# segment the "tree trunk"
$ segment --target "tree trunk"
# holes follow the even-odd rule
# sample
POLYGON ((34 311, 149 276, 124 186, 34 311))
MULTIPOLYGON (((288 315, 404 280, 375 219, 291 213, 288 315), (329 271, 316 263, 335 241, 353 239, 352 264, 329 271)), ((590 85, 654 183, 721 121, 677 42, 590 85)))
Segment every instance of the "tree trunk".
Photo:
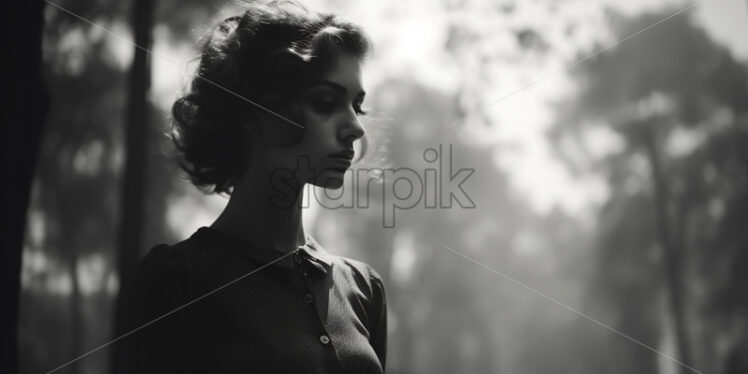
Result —
MULTIPOLYGON (((152 43, 153 11, 154 2, 147 0, 136 0, 133 5, 132 14, 132 26, 135 40, 134 57, 129 75, 126 130, 125 135, 125 146, 126 154, 121 201, 121 216, 118 247, 118 267, 120 291, 127 287, 133 277, 139 260, 143 238, 143 223, 145 219, 146 167, 148 103, 147 96, 150 85, 150 51, 152 43)), ((116 315, 114 320, 116 337, 126 333, 125 315, 123 309, 123 293, 119 291, 115 307, 116 315)), ((114 350, 113 371, 117 373, 122 358, 121 344, 116 344, 114 350)))
MULTIPOLYGON (((678 247, 679 241, 674 240, 670 222, 669 205, 671 198, 668 183, 663 170, 659 143, 659 127, 656 120, 644 124, 645 140, 644 144, 651 169, 654 191, 655 212, 657 223, 657 233, 663 253, 665 276, 665 288, 672 317, 677 353, 677 359, 684 364, 691 366, 692 362, 687 328, 684 298, 684 290, 681 261, 684 254, 678 247)), ((693 372, 688 368, 679 364, 679 373, 686 374, 693 372)))
POLYGON ((14 373, 18 372, 18 314, 21 264, 27 211, 30 198, 30 190, 36 165, 42 132, 48 109, 48 95, 43 84, 42 71, 42 39, 44 2, 40 1, 4 2, 2 27, 4 59, 7 63, 4 78, 5 84, 4 91, 12 93, 3 100, 2 119, 1 158, 4 181, 1 185, 2 227, 0 254, 0 298, 3 302, 3 316, 0 329, 0 366, 3 372, 14 373))

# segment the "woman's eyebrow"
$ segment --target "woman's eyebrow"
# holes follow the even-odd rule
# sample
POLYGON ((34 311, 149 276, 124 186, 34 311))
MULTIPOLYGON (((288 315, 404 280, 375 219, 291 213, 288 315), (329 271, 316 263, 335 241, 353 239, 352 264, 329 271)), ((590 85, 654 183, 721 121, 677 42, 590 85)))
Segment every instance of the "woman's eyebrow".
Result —
MULTIPOLYGON (((318 80, 310 83, 310 86, 319 85, 325 85, 343 94, 347 93, 348 90, 343 86, 339 84, 329 80, 318 80)), ((362 97, 366 95, 366 93, 364 90, 360 90, 357 96, 361 96, 362 97)))

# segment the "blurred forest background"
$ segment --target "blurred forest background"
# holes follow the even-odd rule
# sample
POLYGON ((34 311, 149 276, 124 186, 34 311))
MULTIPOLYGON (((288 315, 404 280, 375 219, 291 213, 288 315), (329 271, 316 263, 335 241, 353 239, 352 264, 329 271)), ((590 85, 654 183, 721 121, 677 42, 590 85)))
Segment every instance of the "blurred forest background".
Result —
MULTIPOLYGON (((368 262, 385 278, 389 308, 388 373, 692 373, 669 357, 705 373, 748 373, 748 70, 748 10, 744 1, 712 1, 695 4, 678 1, 589 1, 513 0, 368 1, 302 1, 311 9, 333 11, 363 25, 374 40, 375 54, 363 74, 371 113, 363 123, 379 148, 362 165, 425 168, 424 149, 452 145, 454 167, 476 170, 463 186, 476 207, 399 209, 395 228, 382 228, 382 203, 366 209, 325 209, 315 204, 304 213, 308 230, 328 251, 368 262), (620 335, 503 277, 501 273, 616 330, 620 335), (448 250, 445 245, 497 271, 492 272, 448 250)), ((226 1, 52 0, 43 7, 43 81, 50 99, 27 214, 21 265, 18 334, 20 373, 46 372, 117 337, 117 291, 142 255, 156 243, 180 241, 217 216, 227 199, 200 193, 183 176, 172 159, 167 138, 170 106, 194 71, 198 35, 216 21, 231 16, 238 6, 226 1), (133 46, 132 42, 153 51, 153 56, 133 46)), ((110 373, 113 345, 62 369, 61 373, 110 373)))

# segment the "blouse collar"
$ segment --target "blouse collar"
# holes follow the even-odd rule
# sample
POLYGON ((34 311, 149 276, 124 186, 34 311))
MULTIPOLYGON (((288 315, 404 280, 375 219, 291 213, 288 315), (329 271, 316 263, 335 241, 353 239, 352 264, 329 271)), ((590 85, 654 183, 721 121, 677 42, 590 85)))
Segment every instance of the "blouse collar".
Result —
POLYGON ((311 264, 313 268, 322 273, 327 274, 333 263, 333 255, 328 252, 310 235, 306 233, 306 243, 298 247, 292 255, 274 248, 261 247, 244 242, 239 239, 209 227, 201 227, 192 236, 209 241, 223 247, 239 253, 244 256, 263 264, 277 261, 273 264, 288 269, 295 269, 294 263, 305 262, 311 264))

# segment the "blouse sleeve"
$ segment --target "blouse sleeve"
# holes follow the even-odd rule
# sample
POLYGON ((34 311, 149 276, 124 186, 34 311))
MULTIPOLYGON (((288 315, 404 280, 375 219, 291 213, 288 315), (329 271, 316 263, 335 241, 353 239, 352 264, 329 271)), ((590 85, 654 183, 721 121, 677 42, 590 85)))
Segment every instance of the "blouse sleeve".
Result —
POLYGON ((131 362, 127 363, 132 366, 130 372, 142 374, 147 373, 192 373, 198 370, 195 359, 199 351, 198 346, 197 329, 200 325, 198 315, 198 305, 186 305, 193 293, 190 287, 192 281, 185 270, 171 253, 171 247, 164 245, 153 248, 139 264, 127 307, 132 322, 128 330, 133 332, 130 337, 129 348, 131 362))
POLYGON ((387 343, 387 305, 384 285, 381 276, 375 270, 371 269, 371 276, 373 291, 373 314, 375 318, 373 333, 370 341, 379 359, 383 370, 385 370, 387 343))

